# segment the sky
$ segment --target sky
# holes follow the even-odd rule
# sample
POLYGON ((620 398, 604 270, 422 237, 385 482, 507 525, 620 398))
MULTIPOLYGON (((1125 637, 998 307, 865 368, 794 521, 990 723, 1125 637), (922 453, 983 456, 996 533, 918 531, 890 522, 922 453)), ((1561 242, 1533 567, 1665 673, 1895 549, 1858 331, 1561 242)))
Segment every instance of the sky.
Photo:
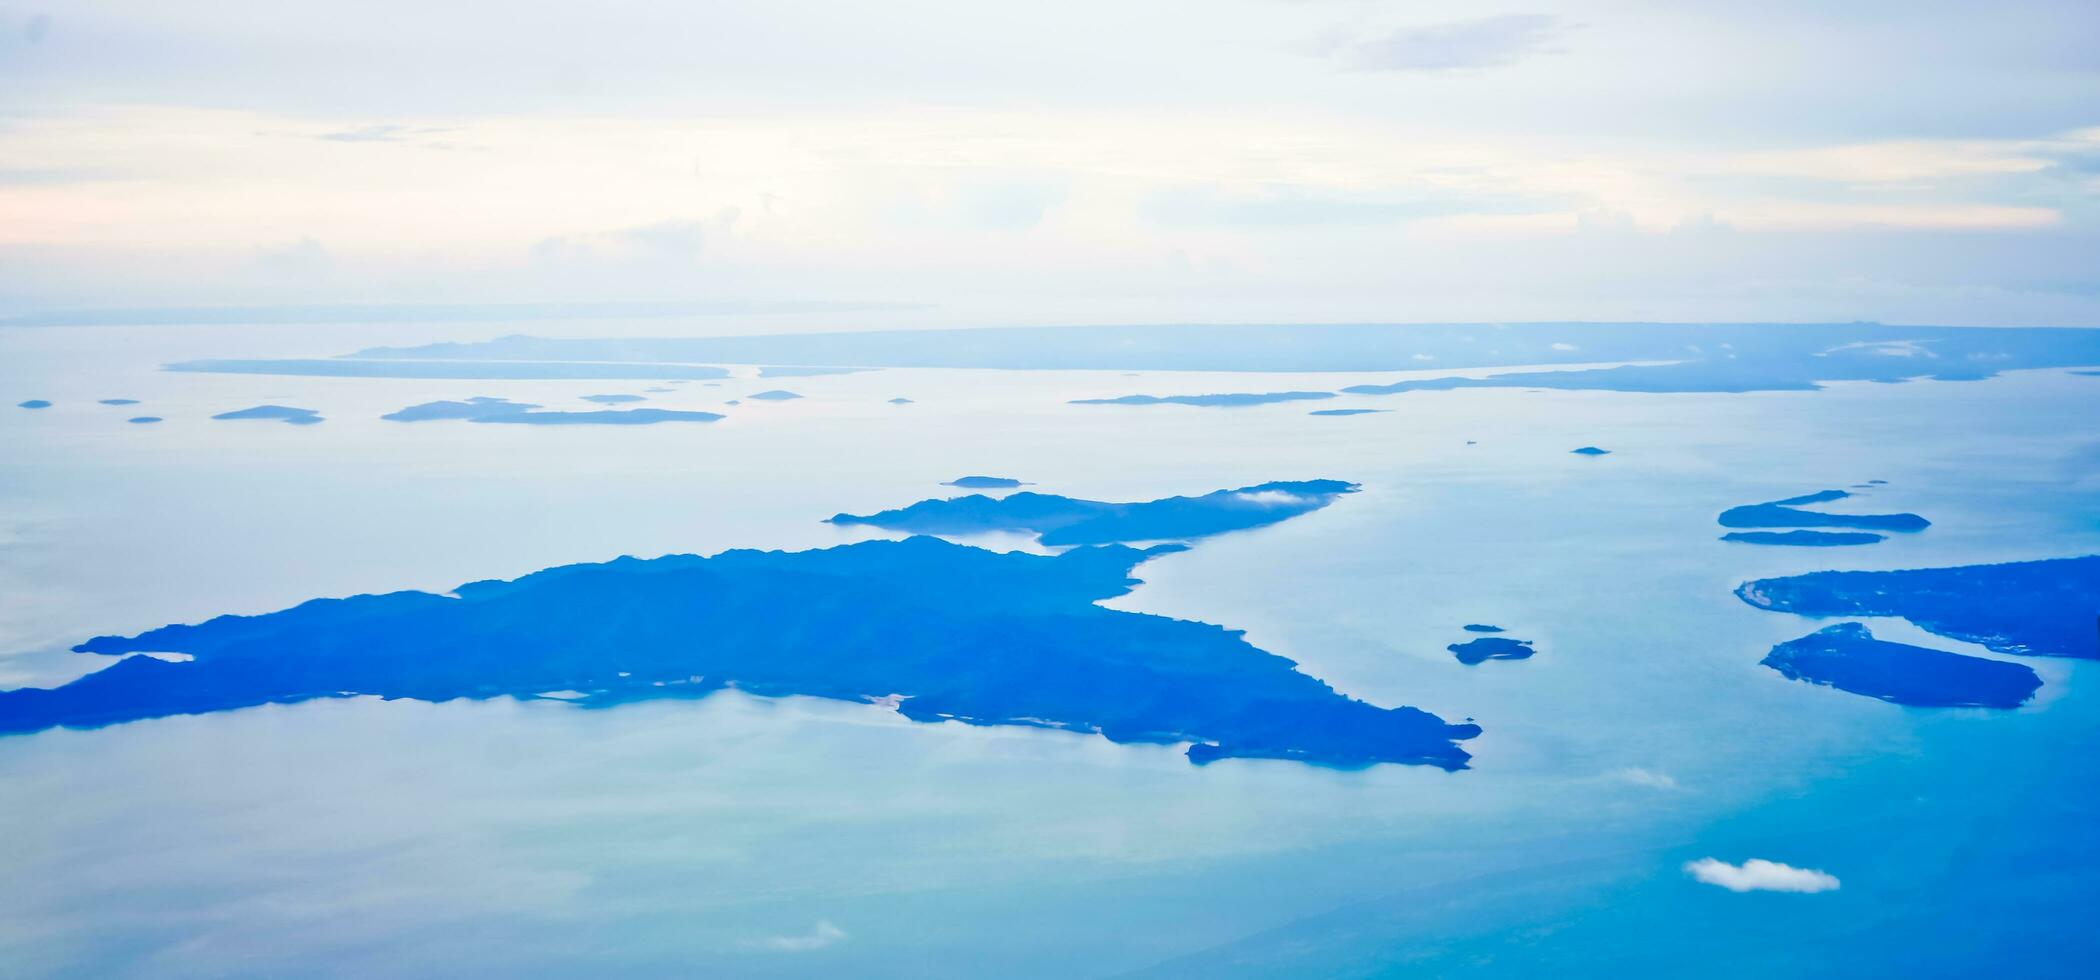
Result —
POLYGON ((1425 4, 1350 0, 1068 0, 1055 4, 816 0, 522 4, 489 0, 198 0, 0 0, 0 318, 54 310, 282 304, 879 303, 890 325, 1190 321, 1800 320, 2003 325, 2100 325, 2100 4, 2007 2, 1425 4))

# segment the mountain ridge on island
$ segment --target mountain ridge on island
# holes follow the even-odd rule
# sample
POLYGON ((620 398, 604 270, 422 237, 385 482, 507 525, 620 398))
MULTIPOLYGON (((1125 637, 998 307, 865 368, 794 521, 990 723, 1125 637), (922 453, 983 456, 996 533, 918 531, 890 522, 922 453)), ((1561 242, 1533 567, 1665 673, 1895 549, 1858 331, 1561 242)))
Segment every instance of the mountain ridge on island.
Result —
POLYGON ((742 550, 559 566, 511 580, 470 582, 445 595, 414 591, 313 600, 285 610, 89 639, 75 649, 104 655, 184 653, 184 662, 134 655, 58 688, 0 691, 0 732, 20 733, 359 695, 432 701, 542 696, 551 691, 587 708, 651 699, 701 696, 730 687, 758 696, 807 696, 888 704, 914 721, 1059 728, 1128 743, 1181 744, 1197 764, 1230 758, 1266 758, 1345 768, 1397 762, 1463 770, 1471 756, 1457 744, 1481 731, 1411 707, 1381 707, 1347 696, 1223 626, 1113 609, 1098 604, 1134 588, 1136 565, 1186 546, 1085 545, 1054 555, 990 551, 922 535, 796 552, 742 550))

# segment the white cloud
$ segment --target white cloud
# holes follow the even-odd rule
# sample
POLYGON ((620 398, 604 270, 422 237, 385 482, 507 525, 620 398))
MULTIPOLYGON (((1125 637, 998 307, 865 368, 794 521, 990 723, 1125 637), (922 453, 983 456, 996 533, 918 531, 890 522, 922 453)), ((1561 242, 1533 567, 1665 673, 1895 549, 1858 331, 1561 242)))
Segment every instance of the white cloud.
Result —
POLYGON ((1679 787, 1675 779, 1667 774, 1639 767, 1630 767, 1611 771, 1607 776, 1618 781, 1640 786, 1663 790, 1674 790, 1679 787))
POLYGON ((267 274, 280 277, 311 277, 327 272, 332 264, 331 255, 322 244, 309 236, 294 241, 258 249, 255 254, 256 265, 267 274))
POLYGON ((1733 892, 1768 891, 1799 893, 1816 893, 1836 890, 1841 886, 1838 878, 1822 871, 1795 867, 1762 859, 1750 859, 1737 866, 1709 857, 1686 863, 1683 869, 1696 880, 1728 889, 1733 892))
MULTIPOLYGON (((2031 141, 1931 141, 1911 140, 1852 144, 1740 154, 1729 158, 1738 171, 1753 174, 1866 184, 1902 183, 1951 178, 2034 173, 2048 168, 2052 162, 2043 154, 2058 143, 2031 141)), ((2063 146, 2075 141, 2077 134, 2066 134, 2063 146)))
POLYGON ((1508 65, 1535 54, 1552 52, 1551 43, 1567 31, 1555 17, 1535 14, 1511 14, 1404 28, 1377 39, 1362 42, 1347 48, 1355 68, 1396 71, 1440 71, 1508 65))
POLYGON ((537 242, 528 250, 532 259, 543 266, 633 263, 638 262, 688 266, 700 257, 710 234, 729 234, 734 228, 740 215, 739 208, 729 207, 720 210, 715 217, 707 221, 673 219, 597 233, 556 235, 537 242))
POLYGON ((1236 494, 1233 499, 1239 502, 1265 508, 1292 506, 1302 506, 1308 503, 1308 499, 1285 491, 1277 490, 1263 490, 1236 494))
MULTIPOLYGON (((704 239, 704 226, 698 221, 670 220, 623 230, 617 234, 627 241, 647 251, 683 256, 696 255, 701 251, 704 239)), ((717 220, 724 225, 733 225, 736 219, 735 209, 725 209, 725 216, 717 220)))
POLYGON ((316 138, 324 140, 343 142, 386 142, 400 140, 405 127, 398 124, 372 124, 320 134, 316 138))
POLYGON ((1907 204, 1844 203, 1774 200, 1770 201, 1748 201, 1715 209, 1716 219, 1739 228, 1754 230, 1796 230, 1811 231, 1871 227, 1899 229, 2006 230, 2043 228, 2060 223, 2065 215, 2058 208, 1955 202, 1923 202, 1907 204))
POLYGON ((825 948, 848 938, 848 934, 827 920, 819 920, 808 933, 768 937, 756 943, 760 947, 781 952, 804 952, 825 948))
POLYGON ((1920 357, 1935 358, 1939 355, 1916 341, 1901 340, 1895 341, 1858 342, 1835 346, 1819 352, 1815 356, 1824 356, 1841 351, 1857 350, 1876 355, 1895 357, 1915 358, 1920 357))

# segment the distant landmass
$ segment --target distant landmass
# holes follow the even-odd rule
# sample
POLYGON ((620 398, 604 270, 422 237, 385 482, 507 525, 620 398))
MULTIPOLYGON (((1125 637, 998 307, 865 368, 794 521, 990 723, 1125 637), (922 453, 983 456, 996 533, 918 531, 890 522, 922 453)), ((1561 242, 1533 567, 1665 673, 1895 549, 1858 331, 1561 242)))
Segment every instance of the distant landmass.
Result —
POLYGON ((1327 506, 1340 495, 1356 491, 1356 485, 1335 479, 1268 483, 1191 497, 1171 497, 1146 502, 1114 503, 1023 491, 998 498, 977 494, 954 498, 925 500, 903 508, 863 516, 841 513, 829 519, 832 524, 873 526, 891 530, 933 534, 967 534, 1000 531, 1034 532, 1042 544, 1055 546, 1194 539, 1230 531, 1265 526, 1327 506))
POLYGON ((597 362, 806 366, 1270 372, 1402 372, 1542 366, 1562 368, 1473 376, 1418 377, 1343 387, 1342 392, 1372 394, 1496 387, 1637 392, 1809 391, 1833 381, 1975 380, 2018 368, 2100 368, 2100 329, 1899 326, 1865 323, 1811 324, 1693 324, 1532 323, 1524 324, 1335 324, 1096 326, 856 332, 686 338, 564 339, 512 336, 491 341, 360 350, 359 360, 597 362))
POLYGON ((325 421, 316 410, 278 405, 262 405, 246 409, 231 411, 211 416, 216 420, 273 420, 295 425, 310 425, 325 421))
POLYGON ((1847 621, 1775 646, 1762 663, 1788 677, 1904 705, 1924 707, 1971 707, 2014 708, 2032 698, 2043 683, 2035 672, 2025 665, 1879 640, 1863 624, 1847 621))
POLYGON ((1193 395, 1156 396, 1148 395, 1129 395, 1117 397, 1072 400, 1069 404, 1096 405, 1180 405, 1202 407, 1240 407, 1292 401, 1331 399, 1336 396, 1330 392, 1299 391, 1264 393, 1220 393, 1193 395))
POLYGON ((42 409, 52 407, 52 402, 44 399, 30 399, 18 403, 17 407, 25 409, 42 409))
POLYGON ((1611 454, 1611 450, 1607 450, 1594 446, 1584 446, 1569 451, 1573 454, 1589 456, 1599 456, 1611 454))
POLYGON ((969 489, 1005 489, 1016 488, 1024 485, 1022 481, 1010 478, 983 476, 965 476, 940 484, 946 486, 969 489))
POLYGON ((458 420, 479 423, 542 425, 644 425, 668 422, 713 422, 725 417, 717 413, 658 409, 593 410, 583 411, 542 411, 538 404, 515 402, 496 397, 478 396, 458 401, 437 401, 410 406, 381 416, 385 420, 404 422, 458 420))
POLYGON ((801 399, 803 396, 795 392, 775 389, 756 393, 746 396, 750 399, 764 401, 781 401, 801 399))
POLYGON ((164 418, 156 416, 135 416, 127 419, 127 422, 135 424, 148 424, 162 422, 164 418))
MULTIPOLYGON (((623 404, 639 402, 647 400, 644 396, 631 394, 596 394, 581 396, 581 400, 602 404, 623 404)), ((657 390, 669 390, 667 389, 653 389, 657 390)))
POLYGON ((1058 728, 1127 743, 1189 744, 1191 762, 1262 757, 1346 768, 1399 762, 1463 770, 1470 756, 1458 744, 1481 731, 1410 707, 1381 708, 1343 695, 1227 628, 1111 609, 1097 603, 1130 590, 1136 564, 1182 547, 1083 546, 1055 556, 993 552, 923 536, 798 552, 737 551, 555 567, 514 580, 465 583, 446 596, 414 591, 316 600, 277 612, 163 627, 133 637, 99 636, 76 647, 84 653, 186 653, 187 662, 135 655, 58 688, 0 691, 0 732, 19 733, 358 695, 428 700, 554 695, 589 707, 706 694, 729 687, 762 696, 798 695, 889 704, 911 720, 1058 728))
POLYGON ((593 363, 541 363, 502 361, 388 361, 342 358, 261 360, 213 359, 177 362, 163 366, 167 371, 186 372, 338 377, 405 378, 443 380, 625 380, 708 379, 729 377, 728 371, 717 367, 650 363, 641 364, 593 363))
POLYGON ((2008 654, 2100 659, 2100 555, 2032 561, 1893 571, 1826 571, 1746 582, 1735 591, 1744 602, 1762 609, 1818 617, 1900 617, 1929 632, 2008 654))
POLYGON ((311 304, 236 306, 110 308, 42 311, 0 318, 0 326, 103 325, 357 323, 404 322, 498 322, 519 320, 653 318, 794 313, 831 313, 884 310, 899 311, 922 308, 916 304, 889 302, 819 301, 744 302, 646 301, 620 302, 369 304, 311 304))
POLYGON ((100 399, 97 403, 108 406, 123 406, 139 404, 138 399, 122 398, 100 399))
POLYGON ((830 376, 865 372, 873 369, 864 367, 798 366, 764 366, 759 369, 758 375, 762 378, 830 376))
POLYGON ((1389 411, 1385 409, 1373 409, 1353 408, 1351 409, 1329 409, 1308 411, 1309 416, 1333 417, 1340 417, 1382 413, 1389 411))

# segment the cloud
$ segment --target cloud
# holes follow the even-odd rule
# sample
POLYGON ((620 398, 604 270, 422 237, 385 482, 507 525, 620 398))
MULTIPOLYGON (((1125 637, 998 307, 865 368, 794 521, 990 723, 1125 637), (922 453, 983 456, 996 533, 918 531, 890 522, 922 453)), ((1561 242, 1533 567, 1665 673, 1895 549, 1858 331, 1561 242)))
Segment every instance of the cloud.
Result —
POLYGON ((1384 37, 1347 46, 1344 52, 1355 68, 1386 71, 1443 71, 1508 65, 1536 54, 1558 52, 1549 44, 1567 33, 1568 28, 1553 16, 1533 14, 1513 14, 1398 29, 1384 37))
POLYGON ((333 259, 326 247, 312 237, 303 237, 292 241, 258 248, 255 252, 254 259, 257 268, 265 274, 274 278, 289 277, 293 278, 310 277, 327 272, 333 264, 333 259))
MULTIPOLYGON (((1325 62, 1273 59, 1391 110, 1392 117, 1246 106, 1222 116, 1196 107, 885 107, 845 113, 494 116, 357 112, 300 117, 165 106, 113 106, 10 118, 0 141, 0 316, 43 309, 330 302, 345 295, 433 302, 762 299, 793 295, 938 303, 917 325, 1107 318, 1378 318, 1403 305, 1416 317, 1451 320, 1792 319, 2039 324, 2100 323, 2100 284, 2088 261, 2100 231, 2100 139, 2092 130, 2002 131, 1987 141, 1925 139, 1962 160, 2033 158, 2090 163, 2091 174, 1964 165, 1941 177, 1875 154, 1840 153, 1837 180, 1797 178, 1748 143, 1695 141, 1685 132, 1631 144, 1531 128, 1453 132, 1391 100, 1426 92, 1535 92, 1518 73, 1335 77, 1325 62), (306 235, 326 244, 334 263, 326 277, 293 281, 254 261, 256 246, 306 235), (345 142, 317 138, 378 125, 407 125, 392 140, 345 142), (461 152, 425 152, 424 127, 445 127, 461 152), (703 224, 697 255, 691 228, 635 233, 671 221, 703 224), (711 216, 725 206, 741 209, 733 227, 711 216)), ((1607 39, 1601 27, 1552 69, 1573 79, 1607 39)), ((1819 131, 1788 142, 1797 149, 1875 142, 1819 131)), ((64 17, 49 41, 73 42, 75 23, 64 17)))
POLYGON ((1857 342, 1835 346, 1816 353, 1815 356, 1827 356, 1833 353, 1844 351, 1858 351, 1869 354, 1892 357, 1918 358, 1938 358, 1936 353, 1919 342, 1906 340, 1891 341, 1857 342))
POLYGON ((51 22, 50 15, 43 13, 37 13, 26 18, 22 30, 22 36, 29 43, 38 43, 49 33, 51 22))
POLYGON ((1747 860, 1740 865, 1734 865, 1709 857, 1686 863, 1683 869, 1696 880, 1740 893, 1752 891, 1772 891, 1798 893, 1816 893, 1836 890, 1841 886, 1838 878, 1819 870, 1797 868, 1781 863, 1758 859, 1747 860))
MULTIPOLYGON (((688 257, 696 255, 702 250, 705 238, 705 225, 698 221, 671 220, 622 230, 614 234, 646 251, 659 254, 688 257)), ((736 216, 731 214, 722 219, 724 224, 733 224, 736 216)))
POLYGON ((114 169, 97 167, 27 168, 12 168, 0 167, 0 186, 13 185, 65 184, 122 179, 120 173, 114 169))
POLYGON ((1234 501, 1264 508, 1292 506, 1293 507, 1307 505, 1313 498, 1304 497, 1281 490, 1264 490, 1234 494, 1234 501))
POLYGON ((404 143, 417 145, 428 149, 449 150, 455 148, 452 143, 432 137, 455 131, 455 126, 412 126, 395 123, 374 123, 343 127, 311 135, 315 139, 332 142, 361 143, 404 143))
POLYGON ((406 127, 396 124, 375 124, 320 134, 317 138, 324 140, 344 142, 378 142, 397 141, 403 137, 406 127))
POLYGON ((1662 790, 1674 790, 1679 787, 1675 779, 1667 774, 1639 767, 1630 767, 1617 770, 1607 774, 1610 778, 1630 784, 1662 790))
POLYGON ((1151 195, 1141 203, 1142 213, 1160 224, 1176 227, 1298 228, 1324 226, 1374 226, 1443 217, 1542 213, 1552 209, 1553 203, 1505 193, 1429 186, 1386 194, 1340 193, 1294 184, 1271 183, 1254 192, 1236 191, 1213 185, 1177 186, 1151 195))
POLYGON ((762 948, 782 952, 805 952, 825 948, 848 938, 848 934, 826 920, 819 920, 808 933, 768 937, 754 944, 762 948))
POLYGON ((579 266, 632 263, 658 263, 689 264, 701 257, 711 235, 727 235, 741 218, 741 209, 726 206, 706 220, 675 219, 593 233, 559 235, 537 241, 529 250, 533 260, 543 265, 564 265, 579 266))
POLYGON ((1048 211, 1065 200, 1066 193, 1063 187, 1053 183, 1033 181, 1003 181, 975 183, 958 188, 955 194, 957 205, 973 226, 998 230, 1025 230, 1039 225, 1048 211))

